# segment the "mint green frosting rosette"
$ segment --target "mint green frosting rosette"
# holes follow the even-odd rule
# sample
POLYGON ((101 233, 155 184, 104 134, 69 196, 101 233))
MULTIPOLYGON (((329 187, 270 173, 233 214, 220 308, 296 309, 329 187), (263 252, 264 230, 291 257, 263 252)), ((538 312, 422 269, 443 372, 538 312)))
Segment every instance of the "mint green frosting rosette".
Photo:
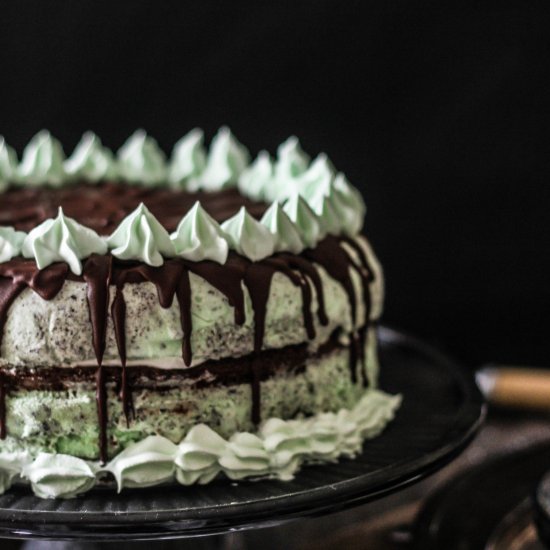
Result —
POLYGON ((270 181, 266 184, 263 194, 263 198, 268 201, 283 201, 298 190, 297 179, 306 172, 309 164, 309 157, 301 148, 298 138, 291 136, 278 147, 276 161, 273 167, 273 176, 270 181))
POLYGON ((40 453, 35 460, 22 469, 21 476, 30 482, 33 492, 41 498, 73 498, 91 489, 96 483, 96 473, 93 467, 84 460, 69 455, 59 454, 40 453))
POLYGON ((18 231, 11 227, 4 227, 0 226, 0 263, 10 261, 12 258, 20 255, 22 248, 23 242, 26 236, 26 233, 18 231))
POLYGON ((123 260, 139 260, 151 266, 161 266, 164 262, 164 257, 170 258, 176 256, 174 245, 167 231, 142 202, 133 212, 124 219, 110 237, 106 241, 112 255, 123 260))
POLYGON ((25 238, 22 245, 23 256, 27 258, 34 258, 39 269, 44 268, 55 262, 64 262, 68 264, 71 271, 78 276, 82 273, 82 265, 81 260, 93 254, 106 254, 107 246, 104 240, 94 231, 65 216, 60 206, 57 218, 46 220, 30 232, 25 238))
POLYGON ((199 201, 197 201, 190 211, 184 217, 179 224, 176 230, 170 237, 174 246, 176 256, 193 261, 211 260, 223 265, 227 259, 229 247, 225 234, 218 223, 203 209, 199 201))
POLYGON ((191 191, 195 191, 199 189, 200 185, 200 177, 206 166, 206 154, 204 146, 204 135, 202 130, 196 128, 179 140, 174 146, 169 166, 168 175, 168 180, 173 188, 184 189, 191 191))
POLYGON ((124 144, 118 151, 118 160, 117 169, 120 176, 124 181, 131 183, 137 183, 149 186, 155 186, 166 182, 167 178, 167 173, 166 158, 164 152, 161 150, 156 141, 143 130, 137 130, 124 144))
POLYGON ((26 185, 32 186, 47 185, 54 187, 60 187, 67 182, 67 175, 64 166, 65 156, 60 142, 56 139, 46 130, 43 130, 35 135, 24 149, 22 159, 17 171, 17 179, 26 185))
POLYGON ((366 207, 362 195, 356 188, 351 185, 342 173, 338 173, 335 177, 333 184, 339 202, 342 206, 340 210, 340 214, 346 222, 343 228, 345 233, 352 236, 357 234, 361 231, 366 213, 366 207))
POLYGON ((280 179, 293 180, 302 175, 307 169, 310 162, 310 158, 303 150, 297 137, 291 136, 277 148, 277 162, 275 168, 275 176, 280 179))
POLYGON ((201 188, 206 191, 214 191, 235 186, 241 173, 242 173, 249 163, 249 154, 247 149, 237 141, 231 132, 228 127, 222 127, 213 139, 210 148, 205 169, 201 176, 201 188))
POLYGON ((227 447, 227 441, 209 427, 204 424, 199 424, 190 430, 178 447, 175 460, 176 470, 176 479, 183 485, 191 485, 197 483, 202 485, 211 482, 222 470, 219 460, 226 453, 227 447))
POLYGON ((256 158, 240 175, 238 182, 239 191, 245 196, 251 197, 256 200, 263 200, 266 196, 268 188, 273 180, 274 174, 274 168, 273 163, 267 151, 261 151, 256 158))
POLYGON ((288 216, 278 201, 274 201, 265 213, 260 222, 267 227, 275 238, 274 252, 289 252, 298 254, 304 250, 305 245, 296 226, 288 216))
POLYGON ((72 154, 64 163, 65 170, 69 178, 80 179, 89 182, 97 182, 101 180, 115 179, 117 176, 116 164, 113 153, 108 149, 102 145, 101 140, 92 132, 86 132, 82 137, 72 154))
POLYGON ((224 222, 221 227, 225 234, 231 248, 240 254, 255 262, 270 256, 274 253, 275 245, 275 238, 268 228, 253 218, 243 205, 236 215, 224 222))
POLYGON ((327 233, 322 221, 313 211, 302 197, 298 193, 294 193, 285 203, 283 209, 294 223, 306 248, 313 248, 321 240, 325 237, 327 233))
POLYGON ((164 437, 156 436, 150 436, 127 448, 118 455, 101 470, 112 473, 115 478, 119 493, 124 487, 141 488, 160 484, 173 480, 175 469, 174 462, 177 446, 164 437))
POLYGON ((6 143, 4 137, 0 135, 0 192, 2 192, 16 179, 17 163, 17 157, 14 150, 6 143))

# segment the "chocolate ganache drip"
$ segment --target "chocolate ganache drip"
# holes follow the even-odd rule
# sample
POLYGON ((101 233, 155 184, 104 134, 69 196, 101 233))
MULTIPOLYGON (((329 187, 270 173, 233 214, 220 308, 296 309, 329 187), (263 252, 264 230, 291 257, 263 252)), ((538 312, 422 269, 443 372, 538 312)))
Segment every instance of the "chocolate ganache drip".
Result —
MULTIPOLYGON (((82 276, 72 275, 65 263, 55 263, 40 271, 33 260, 16 259, 0 264, 0 344, 10 305, 24 289, 30 288, 45 300, 54 299, 67 279, 85 282, 92 333, 93 347, 97 362, 96 381, 100 459, 104 462, 108 459, 107 408, 107 371, 103 366, 108 318, 111 314, 121 367, 119 396, 128 425, 134 414, 132 395, 126 368, 126 306, 123 289, 127 283, 154 283, 161 308, 170 308, 176 298, 179 306, 182 335, 182 359, 187 366, 191 366, 192 300, 190 273, 202 278, 223 294, 234 309, 235 324, 242 325, 246 320, 243 286, 247 288, 251 301, 254 318, 254 353, 251 363, 252 419, 255 424, 260 423, 262 364, 260 353, 263 347, 267 306, 273 275, 279 271, 301 290, 304 328, 309 339, 316 337, 312 311, 312 289, 317 299, 317 318, 321 325, 328 325, 323 286, 316 264, 320 266, 343 287, 349 300, 352 325, 355 329, 349 346, 351 377, 356 382, 358 365, 361 369, 363 384, 367 384, 365 341, 369 322, 371 301, 369 285, 373 281, 374 273, 361 246, 352 238, 328 236, 313 249, 307 249, 299 255, 279 253, 255 263, 231 251, 224 265, 209 261, 193 262, 181 259, 168 259, 158 268, 136 262, 119 260, 110 256, 93 255, 84 262, 82 276), (352 272, 360 277, 365 311, 363 319, 357 320, 356 296, 352 272), (115 294, 109 309, 110 291, 113 287, 115 294)), ((14 208, 17 214, 8 222, 24 230, 49 216, 52 204, 59 200, 67 210, 75 209, 79 187, 89 199, 83 215, 75 216, 101 233, 109 230, 138 202, 152 190, 107 184, 97 186, 80 185, 56 191, 55 200, 50 197, 38 206, 33 205, 43 190, 10 190, 5 194, 13 203, 19 194, 25 199, 22 208, 14 208), (99 199, 98 189, 117 199, 108 205, 99 199)), ((233 190, 204 194, 214 219, 224 219, 247 200, 233 190)), ((168 229, 174 229, 178 218, 174 203, 174 192, 162 191, 159 196, 151 194, 153 211, 158 208, 158 217, 168 229)), ((9 388, 0 369, 0 438, 6 438, 5 400, 9 388)), ((264 204, 252 203, 252 209, 259 217, 265 209, 264 204)), ((188 207, 197 198, 192 195, 180 193, 188 207)), ((6 223, 5 213, 0 213, 0 223, 6 223)))
POLYGON ((374 279, 374 273, 369 264, 366 255, 360 246, 350 238, 343 237, 339 238, 328 236, 313 249, 307 249, 303 254, 312 261, 322 266, 328 273, 332 277, 340 283, 348 295, 348 300, 350 304, 351 322, 356 329, 352 336, 352 340, 349 347, 350 351, 350 370, 353 383, 357 382, 357 364, 361 364, 361 372, 364 385, 368 385, 368 379, 366 369, 365 342, 369 323, 371 306, 370 284, 374 279), (357 318, 356 295, 350 269, 355 271, 360 278, 362 287, 362 296, 365 310, 364 317, 360 322, 357 318), (359 258, 359 263, 350 255, 342 245, 342 241, 349 245, 359 258))
POLYGON ((112 265, 112 256, 100 256, 94 255, 86 261, 83 271, 83 278, 87 286, 87 299, 92 329, 93 345, 98 366, 96 374, 96 397, 100 434, 99 446, 100 452, 100 460, 105 463, 109 457, 107 451, 108 445, 106 428, 108 419, 107 415, 106 378, 102 362, 105 348, 109 299, 109 286, 111 281, 112 265))

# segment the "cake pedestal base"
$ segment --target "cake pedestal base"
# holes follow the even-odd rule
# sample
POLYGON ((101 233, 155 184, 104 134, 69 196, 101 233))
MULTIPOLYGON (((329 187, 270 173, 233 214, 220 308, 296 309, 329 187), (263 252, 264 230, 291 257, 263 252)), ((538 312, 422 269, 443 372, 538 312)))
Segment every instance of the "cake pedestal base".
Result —
MULTIPOLYGON (((34 497, 27 488, 15 487, 0 497, 0 537, 42 540, 118 541, 161 540, 213 535, 269 526, 301 518, 333 512, 376 499, 416 482, 445 465, 461 452, 475 435, 485 417, 485 406, 471 373, 434 349, 413 338, 386 328, 380 328, 381 386, 384 391, 403 394, 403 403, 395 418, 382 435, 365 443, 363 453, 353 460, 346 459, 334 464, 304 467, 292 481, 245 481, 237 483, 221 480, 206 486, 183 487, 175 486, 125 491, 118 496, 109 489, 98 489, 73 500, 44 500, 34 497)), ((213 547, 225 548, 224 537, 212 539, 213 547)))

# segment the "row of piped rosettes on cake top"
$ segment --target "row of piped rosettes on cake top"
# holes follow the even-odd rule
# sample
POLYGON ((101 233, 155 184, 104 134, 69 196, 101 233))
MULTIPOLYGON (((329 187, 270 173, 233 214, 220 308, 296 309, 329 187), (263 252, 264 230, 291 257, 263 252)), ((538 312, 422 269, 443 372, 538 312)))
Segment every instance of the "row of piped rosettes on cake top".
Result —
POLYGON ((297 253, 314 246, 327 235, 356 235, 362 228, 366 207, 360 194, 341 173, 336 173, 326 155, 320 155, 313 161, 303 152, 297 139, 292 137, 279 146, 275 162, 265 150, 249 165, 249 152, 238 142, 227 128, 222 128, 213 139, 208 152, 204 147, 202 130, 193 130, 177 142, 169 163, 155 140, 142 131, 134 133, 114 156, 93 133, 86 133, 69 159, 65 157, 60 143, 45 130, 36 135, 27 146, 19 164, 13 150, 0 138, 0 192, 10 185, 27 186, 61 186, 76 181, 94 182, 113 179, 150 186, 169 186, 190 191, 214 191, 236 185, 243 195, 271 204, 260 221, 255 219, 244 208, 220 225, 197 203, 183 218, 171 235, 143 204, 126 217, 109 237, 104 237, 64 215, 61 208, 56 218, 47 219, 27 234, 9 227, 0 227, 0 263, 18 256, 35 259, 40 269, 59 261, 67 263, 74 274, 81 274, 81 260, 93 254, 109 253, 120 259, 141 261, 152 266, 162 265, 164 258, 181 257, 192 261, 211 260, 224 264, 231 249, 253 261, 258 261, 277 252, 297 253))

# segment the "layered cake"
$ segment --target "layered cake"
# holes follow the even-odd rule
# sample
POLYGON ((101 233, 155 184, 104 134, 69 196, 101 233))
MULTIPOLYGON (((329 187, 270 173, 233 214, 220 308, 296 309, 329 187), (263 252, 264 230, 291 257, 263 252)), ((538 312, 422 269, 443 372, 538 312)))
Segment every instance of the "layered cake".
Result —
POLYGON ((323 154, 310 161, 294 136, 280 145, 274 159, 264 150, 254 160, 226 127, 220 130, 206 149, 201 130, 193 130, 176 144, 169 160, 148 134, 138 130, 115 155, 92 133, 85 134, 70 157, 65 157, 61 144, 45 130, 32 138, 20 159, 0 137, 0 493, 16 482, 29 484, 37 496, 70 498, 98 484, 115 481, 119 489, 171 482, 204 484, 223 476, 234 479, 269 477, 289 480, 304 463, 332 461, 360 453, 364 440, 377 436, 394 416, 401 399, 377 389, 376 325, 382 310, 383 284, 381 268, 366 238, 361 233, 366 209, 361 195, 323 154))

